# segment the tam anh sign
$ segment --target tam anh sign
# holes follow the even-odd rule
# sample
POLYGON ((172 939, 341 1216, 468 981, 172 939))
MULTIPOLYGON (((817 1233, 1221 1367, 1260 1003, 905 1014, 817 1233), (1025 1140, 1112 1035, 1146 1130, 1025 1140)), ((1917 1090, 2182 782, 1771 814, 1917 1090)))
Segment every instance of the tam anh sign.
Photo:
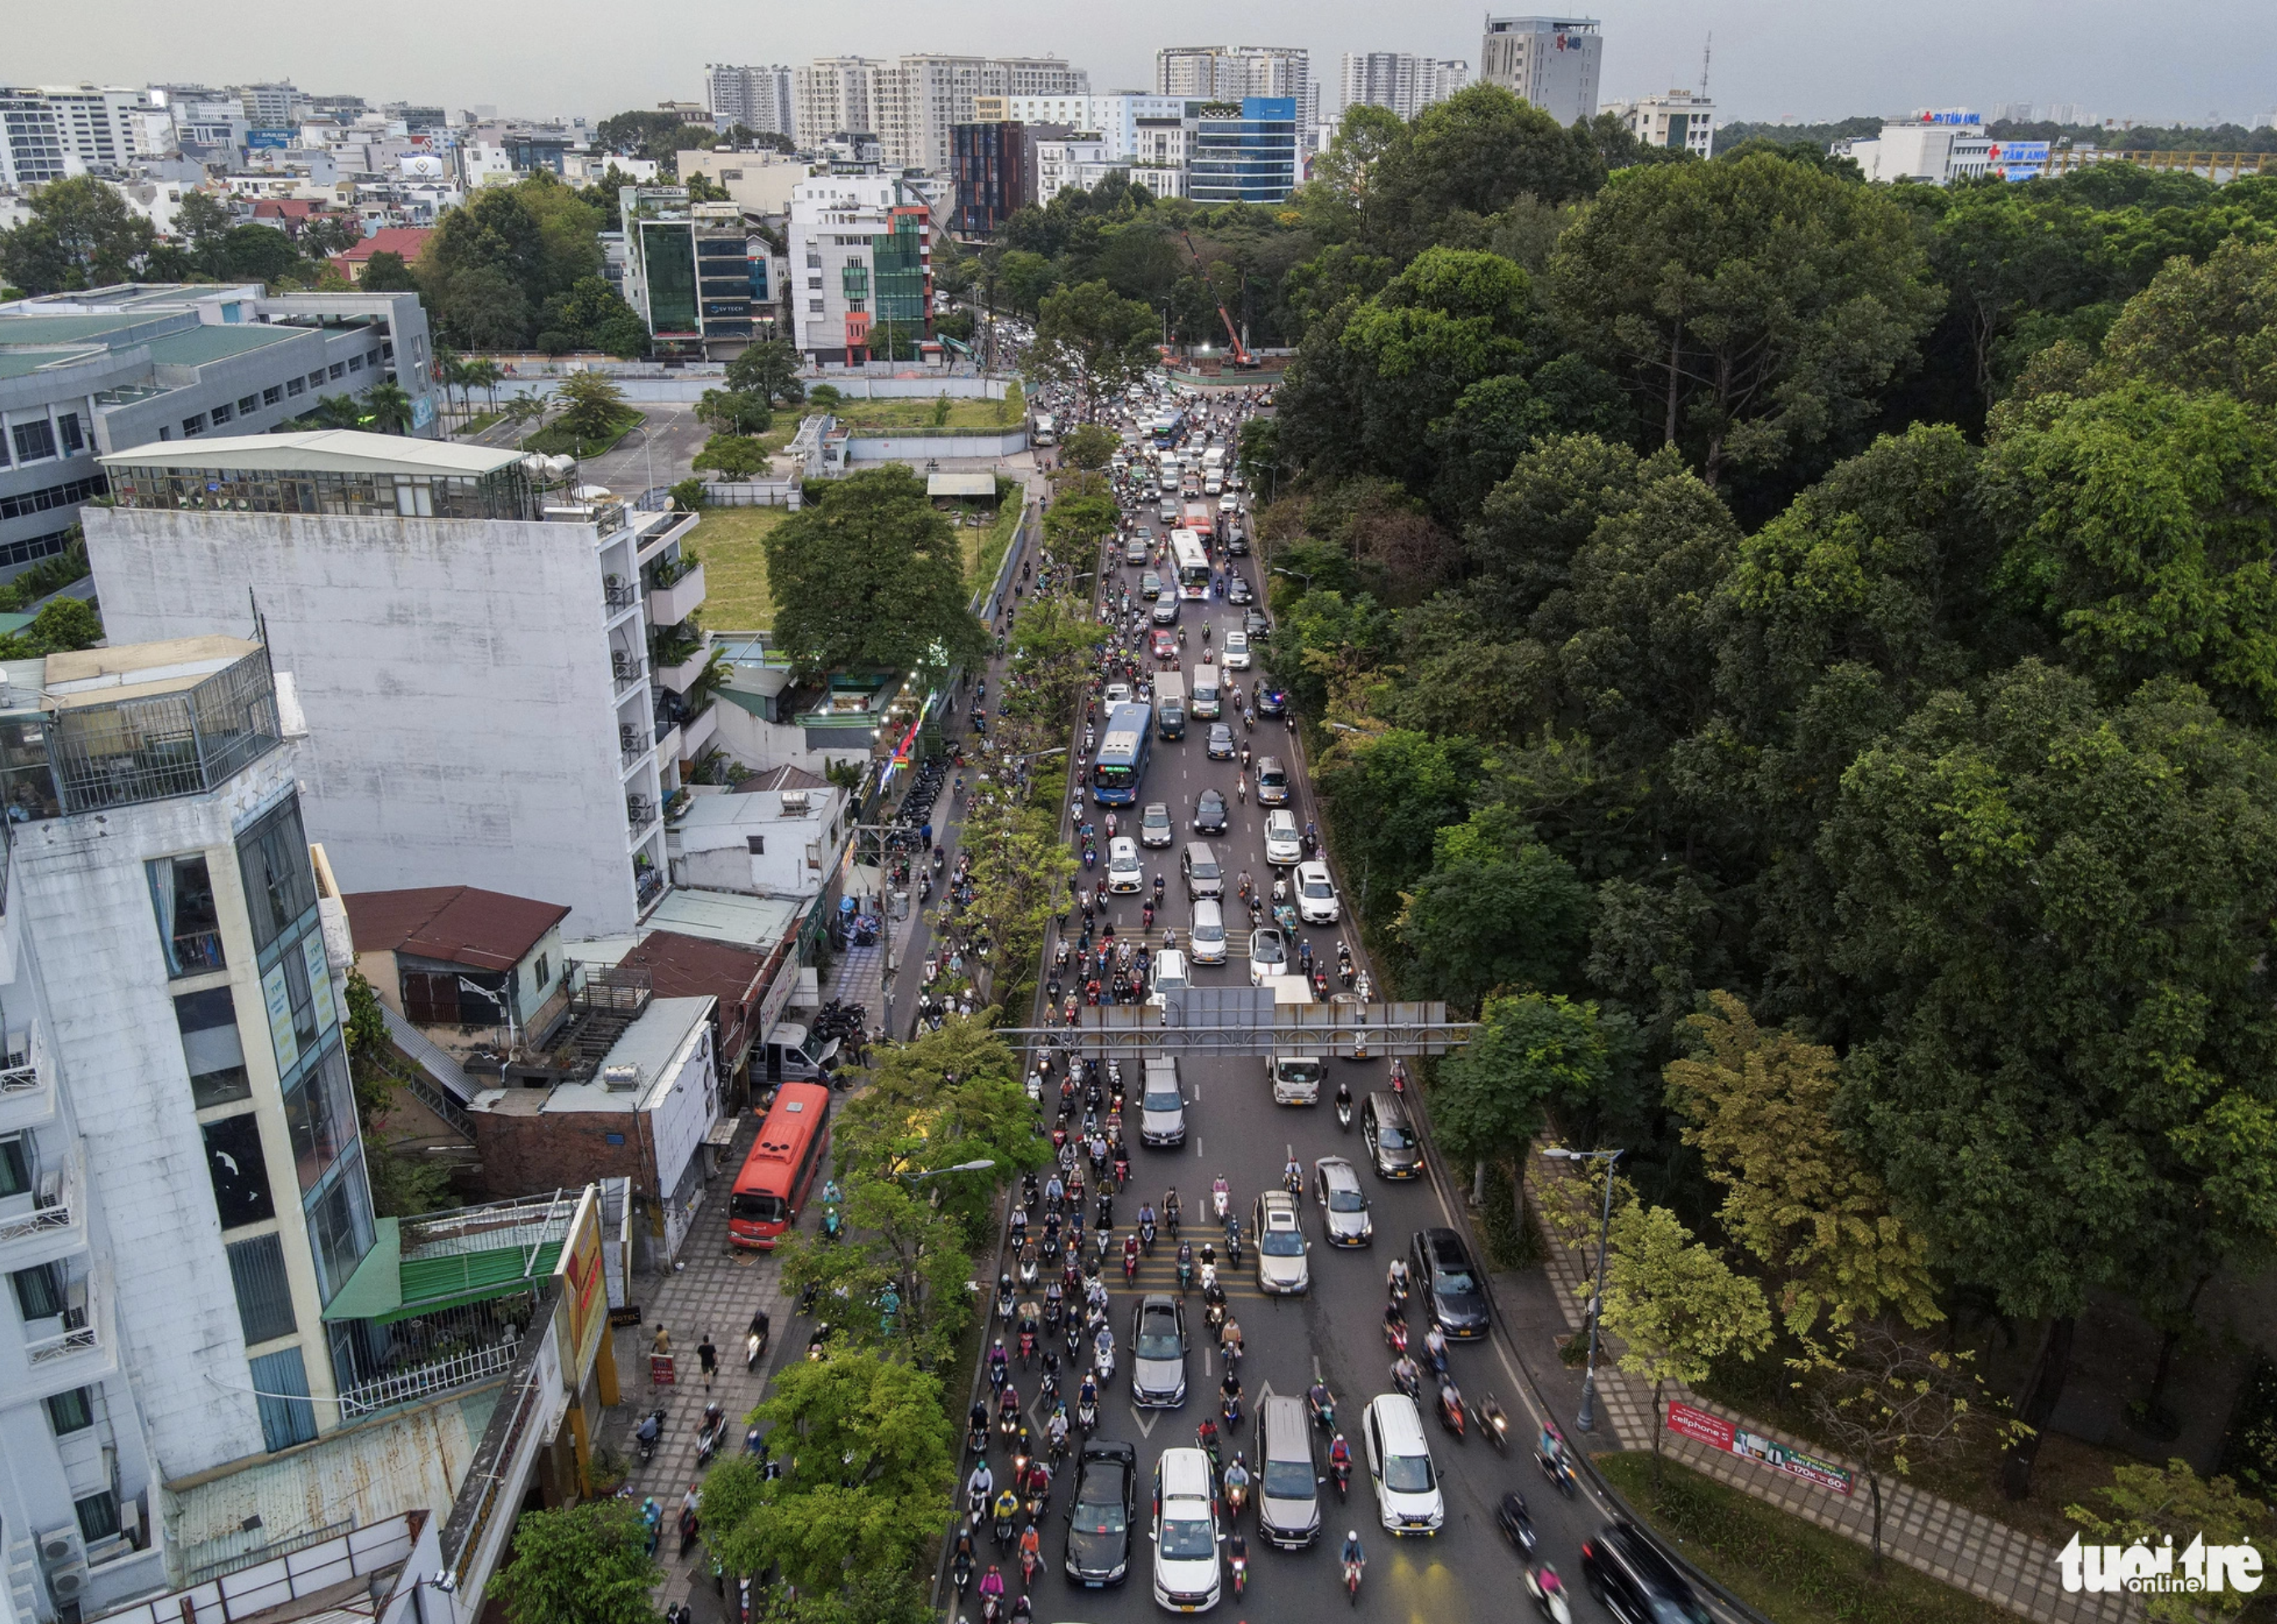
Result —
POLYGON ((1852 1473, 1828 1461, 1735 1425, 1732 1421, 1673 1400, 1669 1404, 1666 1422, 1669 1430, 1726 1452, 1748 1458, 1779 1471, 1847 1496, 1853 1491, 1852 1473))

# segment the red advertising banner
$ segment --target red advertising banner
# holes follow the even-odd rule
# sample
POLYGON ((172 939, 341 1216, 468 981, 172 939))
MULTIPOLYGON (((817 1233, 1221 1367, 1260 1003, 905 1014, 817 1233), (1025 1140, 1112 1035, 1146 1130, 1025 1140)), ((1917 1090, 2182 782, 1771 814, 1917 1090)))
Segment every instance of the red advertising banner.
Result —
POLYGON ((1777 1470, 1847 1496, 1854 1491, 1851 1472, 1829 1461, 1736 1426, 1730 1421, 1678 1401, 1670 1401, 1666 1421, 1667 1430, 1724 1452, 1750 1459, 1777 1470))
POLYGON ((651 1355, 651 1381, 653 1385, 660 1387, 676 1384, 674 1357, 668 1353, 651 1355))

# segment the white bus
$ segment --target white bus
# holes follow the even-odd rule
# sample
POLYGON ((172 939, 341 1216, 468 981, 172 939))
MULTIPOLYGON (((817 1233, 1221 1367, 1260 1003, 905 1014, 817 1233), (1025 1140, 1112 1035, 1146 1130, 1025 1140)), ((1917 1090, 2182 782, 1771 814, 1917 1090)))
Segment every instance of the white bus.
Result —
POLYGON ((1192 529, 1179 528, 1172 530, 1170 537, 1173 566, 1180 597, 1192 601, 1207 599, 1212 576, 1211 566, 1199 535, 1192 529))
POLYGON ((1035 416, 1032 438, 1037 446, 1049 446, 1055 444, 1056 437, 1055 418, 1047 414, 1039 414, 1035 416))

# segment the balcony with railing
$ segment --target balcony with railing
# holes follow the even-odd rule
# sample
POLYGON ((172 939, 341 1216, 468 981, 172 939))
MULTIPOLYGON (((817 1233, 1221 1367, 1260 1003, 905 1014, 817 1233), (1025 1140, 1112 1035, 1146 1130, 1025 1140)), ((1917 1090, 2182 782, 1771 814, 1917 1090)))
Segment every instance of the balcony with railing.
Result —
POLYGON ((87 1247, 88 1200, 83 1150, 75 1143, 56 1165, 42 1168, 34 1181, 34 1189, 23 1195, 0 1199, 0 1273, 9 1273, 67 1256, 87 1247))
POLYGON ((648 623, 659 627, 675 625, 684 621, 700 607, 705 598, 705 577, 702 561, 684 557, 664 560, 651 567, 646 600, 648 623))
POLYGON ((647 662, 640 653, 619 650, 612 650, 612 672, 614 692, 621 697, 646 682, 647 662))
POLYGON ((25 1322, 24 1354, 36 1383, 43 1389, 57 1391, 71 1385, 83 1385, 114 1374, 118 1365, 115 1323, 108 1273, 99 1269, 69 1281, 65 1288, 65 1305, 61 1315, 25 1322))
POLYGON ((636 794, 627 796, 626 804, 628 829, 636 836, 649 829, 659 820, 660 814, 657 801, 650 796, 636 794))
POLYGON ((639 601, 640 594, 636 585, 611 576, 604 580, 603 595, 605 620, 613 620, 624 612, 633 607, 639 601))
POLYGON ((56 1118, 57 1091, 51 1068, 44 1055, 27 1033, 18 1033, 8 1045, 8 1053, 0 1058, 0 1133, 13 1132, 36 1128, 56 1118))

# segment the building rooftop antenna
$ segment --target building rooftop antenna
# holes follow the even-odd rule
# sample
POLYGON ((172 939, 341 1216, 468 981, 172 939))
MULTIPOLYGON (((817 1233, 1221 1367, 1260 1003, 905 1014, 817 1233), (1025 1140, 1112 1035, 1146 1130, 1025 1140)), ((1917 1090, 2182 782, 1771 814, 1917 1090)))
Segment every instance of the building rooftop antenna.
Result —
POLYGON ((1700 94, 1704 100, 1709 93, 1710 69, 1712 55, 1712 29, 1708 34, 1703 47, 1702 67, 1700 81, 1700 94))

